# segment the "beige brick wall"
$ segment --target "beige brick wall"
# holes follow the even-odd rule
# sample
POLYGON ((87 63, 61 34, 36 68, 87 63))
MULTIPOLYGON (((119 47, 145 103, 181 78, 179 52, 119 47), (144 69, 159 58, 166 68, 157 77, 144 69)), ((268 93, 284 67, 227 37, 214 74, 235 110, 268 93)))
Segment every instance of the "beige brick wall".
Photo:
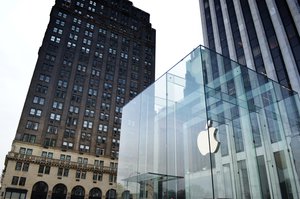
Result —
MULTIPOLYGON (((102 193, 102 197, 106 198, 105 197, 106 192, 111 189, 117 189, 116 184, 109 182, 109 174, 110 166, 111 162, 116 163, 118 161, 107 158, 96 157, 91 155, 81 154, 70 152, 51 149, 46 149, 38 146, 30 145, 26 145, 16 142, 13 145, 11 152, 8 154, 2 186, 2 192, 4 192, 7 187, 24 189, 28 190, 27 194, 27 198, 30 198, 32 188, 34 184, 40 181, 44 181, 48 186, 48 198, 51 198, 52 190, 55 185, 60 183, 64 184, 67 188, 68 195, 67 198, 71 198, 71 192, 74 187, 80 185, 85 189, 85 198, 88 198, 89 192, 91 189, 96 187, 101 189, 102 193), (71 165, 69 168, 69 173, 68 177, 61 177, 57 176, 58 168, 57 162, 59 162, 60 156, 61 154, 70 155, 71 157, 71 165), (50 174, 38 174, 39 165, 41 164, 40 157, 43 151, 49 152, 53 153, 53 158, 44 160, 51 165, 50 174), (88 164, 86 167, 86 179, 76 179, 76 176, 75 176, 77 168, 83 168, 81 167, 77 167, 77 158, 80 157, 88 158, 88 164), (102 181, 93 181, 93 173, 95 170, 93 169, 94 161, 96 160, 100 160, 104 161, 104 165, 103 176, 102 181), (17 161, 22 162, 30 162, 29 171, 16 171, 15 169, 17 161), (11 185, 13 176, 24 177, 26 178, 25 186, 11 185), (32 156, 23 156, 19 154, 20 147, 33 149, 32 156)), ((110 174, 116 175, 116 169, 110 174)), ((0 197, 4 198, 4 194, 0 197)))

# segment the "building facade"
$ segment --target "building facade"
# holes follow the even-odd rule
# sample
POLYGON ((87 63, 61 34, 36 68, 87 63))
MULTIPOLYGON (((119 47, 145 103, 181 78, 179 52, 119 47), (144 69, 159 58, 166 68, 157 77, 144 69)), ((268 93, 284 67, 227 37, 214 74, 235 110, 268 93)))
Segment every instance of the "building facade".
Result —
POLYGON ((300 101, 298 93, 287 88, 261 74, 225 57, 203 46, 199 46, 123 108, 123 114, 118 173, 118 195, 124 198, 195 199, 219 198, 250 199, 300 199, 300 101))
POLYGON ((50 15, 50 20, 41 46, 38 53, 39 55, 11 150, 6 157, 5 166, 2 176, 1 198, 116 198, 116 183, 122 110, 123 105, 132 99, 155 80, 155 31, 151 26, 149 14, 133 6, 132 2, 125 0, 56 0, 50 15))
POLYGON ((300 39, 299 35, 300 29, 300 2, 296 0, 204 0, 199 0, 200 4, 202 25, 205 45, 214 50, 258 72, 264 74, 288 88, 300 92, 300 39))

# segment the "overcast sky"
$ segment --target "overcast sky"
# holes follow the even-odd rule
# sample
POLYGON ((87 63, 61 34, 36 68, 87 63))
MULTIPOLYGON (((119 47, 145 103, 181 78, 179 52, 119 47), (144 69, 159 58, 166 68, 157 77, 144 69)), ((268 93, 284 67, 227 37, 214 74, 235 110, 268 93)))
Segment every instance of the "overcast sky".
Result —
MULTIPOLYGON (((0 102, 0 174, 4 166, 5 156, 10 149, 17 127, 37 58, 38 50, 41 45, 44 34, 49 20, 49 16, 51 8, 54 4, 55 0, 8 0, 2 2, 0 8, 0 25, 1 29, 0 34, 0 91, 1 95, 0 102)), ((156 30, 156 79, 159 77, 191 51, 199 45, 203 44, 198 0, 187 0, 183 1, 175 0, 132 0, 134 6, 139 8, 149 13, 152 25, 156 30)))

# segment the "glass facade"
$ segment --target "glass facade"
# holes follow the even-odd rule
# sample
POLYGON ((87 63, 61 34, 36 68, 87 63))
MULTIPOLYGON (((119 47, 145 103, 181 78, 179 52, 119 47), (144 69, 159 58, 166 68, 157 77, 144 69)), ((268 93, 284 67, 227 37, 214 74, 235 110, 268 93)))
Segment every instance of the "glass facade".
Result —
POLYGON ((299 198, 300 192, 300 138, 299 95, 262 75, 257 73, 200 45, 187 56, 123 108, 118 175, 117 198, 143 198, 172 199, 193 198, 197 199, 206 198, 277 198, 292 199, 299 198))

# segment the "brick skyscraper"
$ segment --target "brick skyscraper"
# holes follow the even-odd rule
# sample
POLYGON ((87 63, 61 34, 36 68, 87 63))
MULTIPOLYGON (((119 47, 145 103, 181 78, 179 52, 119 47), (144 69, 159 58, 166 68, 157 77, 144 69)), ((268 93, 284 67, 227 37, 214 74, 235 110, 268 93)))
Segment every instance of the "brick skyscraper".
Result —
POLYGON ((50 15, 50 19, 39 54, 14 141, 11 150, 6 157, 4 172, 2 178, 1 198, 95 198, 116 198, 116 171, 117 167, 122 109, 124 105, 153 82, 155 78, 155 32, 149 21, 149 14, 133 6, 129 0, 56 0, 50 15))

